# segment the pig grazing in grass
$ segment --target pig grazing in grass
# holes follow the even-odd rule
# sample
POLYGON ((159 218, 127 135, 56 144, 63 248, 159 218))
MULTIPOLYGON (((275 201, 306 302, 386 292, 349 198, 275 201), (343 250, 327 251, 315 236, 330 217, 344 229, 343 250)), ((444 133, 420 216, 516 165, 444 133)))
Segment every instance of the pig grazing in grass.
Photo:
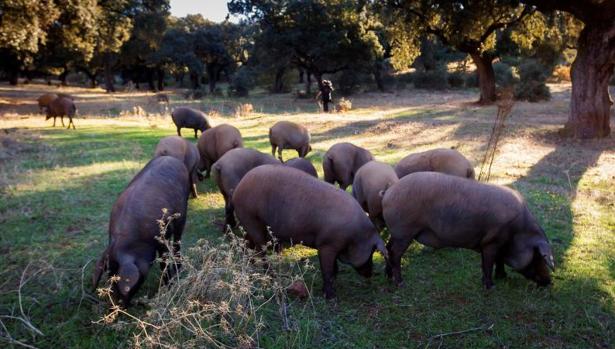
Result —
POLYGON ((401 257, 413 240, 434 248, 451 247, 471 249, 481 253, 482 260, 483 284, 488 289, 493 287, 492 272, 495 264, 496 277, 505 277, 504 263, 542 287, 551 283, 549 268, 554 270, 554 260, 549 242, 544 232, 528 209, 525 201, 519 193, 506 187, 481 183, 469 179, 433 172, 417 172, 404 177, 386 191, 383 200, 383 215, 391 236, 387 247, 391 263, 387 268, 387 274, 392 277, 396 283, 401 284, 401 257))
POLYGON ((460 177, 475 179, 475 174, 472 164, 459 151, 452 149, 439 148, 409 155, 399 161, 395 168, 396 173, 400 179, 407 175, 415 172, 428 171, 439 172, 460 177))
POLYGON ((232 227, 236 226, 233 207, 231 199, 235 189, 244 175, 254 168, 266 164, 280 164, 280 162, 271 155, 265 154, 253 149, 241 148, 237 148, 226 152, 212 167, 213 177, 225 201, 225 228, 227 224, 232 227))
POLYGON ((316 170, 312 163, 307 159, 303 158, 292 158, 294 159, 287 160, 284 164, 285 166, 297 169, 302 171, 318 179, 318 175, 316 170))
POLYGON ((232 149, 243 147, 243 141, 240 131, 236 128, 227 124, 221 124, 206 131, 200 136, 197 145, 200 155, 201 160, 200 167, 201 172, 206 171, 205 178, 209 178, 212 164, 216 162, 227 152, 232 149))
POLYGON ((325 154, 323 158, 323 162, 324 180, 329 183, 333 184, 338 183, 341 189, 346 190, 347 187, 353 184, 354 176, 361 166, 374 159, 373 155, 366 149, 356 146, 350 143, 345 142, 333 145, 325 154))
POLYGON ((279 121, 270 128, 269 133, 270 142, 272 147, 272 155, 275 156, 276 148, 278 153, 278 159, 283 163, 282 152, 285 149, 293 149, 298 152, 298 156, 304 158, 312 149, 310 143, 311 137, 309 131, 304 126, 288 121, 279 121))
MULTIPOLYGON (((188 193, 189 174, 184 164, 172 156, 161 156, 153 159, 136 175, 116 201, 111 212, 109 227, 109 244, 97 262, 93 276, 93 287, 97 287, 103 273, 107 271, 109 276, 116 276, 120 279, 112 285, 113 297, 119 297, 126 307, 130 304, 131 299, 140 287, 157 255, 162 256, 169 251, 166 245, 159 240, 161 233, 159 219, 177 215, 168 224, 165 239, 173 238, 173 253, 179 256, 180 241, 186 219, 188 193)), ((164 279, 168 280, 175 275, 180 264, 167 265, 161 262, 161 267, 165 272, 164 279)))
POLYGON ((352 194, 362 207, 369 215, 370 218, 379 230, 383 230, 385 226, 382 214, 382 199, 386 190, 399 180, 393 168, 388 164, 376 161, 370 161, 361 167, 355 174, 352 189, 352 194))
MULTIPOLYGON (((181 128, 187 128, 194 129, 195 136, 193 137, 197 138, 197 134, 199 130, 203 133, 204 132, 211 127, 208 120, 204 113, 198 110, 192 108, 186 107, 180 107, 175 109, 172 113, 172 119, 177 128, 178 136, 181 136, 181 128)), ((168 104, 168 97, 167 102, 168 104)))
POLYGON ((47 120, 53 117, 54 120, 53 127, 55 127, 57 117, 61 117, 62 126, 66 126, 63 121, 63 117, 66 116, 69 118, 69 121, 67 129, 69 129, 72 123, 73 129, 76 129, 72 118, 75 116, 77 109, 74 103, 71 99, 63 97, 58 97, 49 103, 47 109, 47 113, 46 120, 47 120))
POLYGON ((189 173, 190 177, 189 186, 194 198, 198 197, 198 194, 196 185, 201 177, 198 171, 199 170, 200 156, 196 145, 178 136, 169 136, 161 139, 156 148, 154 153, 154 157, 163 156, 171 156, 183 162, 189 173))
POLYGON ((246 231, 245 237, 249 244, 260 252, 270 239, 268 228, 279 243, 296 243, 317 249, 322 273, 325 298, 335 298, 334 280, 337 270, 337 260, 350 264, 363 276, 368 277, 372 275, 372 255, 376 249, 386 257, 384 243, 375 228, 356 201, 348 194, 299 170, 278 165, 263 165, 252 170, 245 175, 233 193, 232 200, 239 223, 246 231))

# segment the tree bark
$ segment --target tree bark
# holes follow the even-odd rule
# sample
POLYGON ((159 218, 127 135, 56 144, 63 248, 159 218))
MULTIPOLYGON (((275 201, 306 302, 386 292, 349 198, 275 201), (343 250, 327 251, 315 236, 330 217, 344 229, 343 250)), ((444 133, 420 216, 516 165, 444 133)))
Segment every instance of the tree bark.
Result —
POLYGON ((19 74, 17 70, 15 69, 8 71, 8 78, 10 85, 16 86, 18 83, 19 74))
POLYGON ((492 63, 493 59, 490 57, 476 53, 471 53, 470 55, 477 68, 477 72, 478 76, 480 93, 479 104, 489 104, 495 102, 496 98, 496 92, 495 75, 492 63))
POLYGON ((164 70, 160 68, 158 68, 157 71, 157 87, 159 91, 163 91, 164 89, 164 70))
POLYGON ((377 87, 379 91, 384 92, 385 90, 384 84, 382 78, 382 63, 380 62, 376 62, 374 66, 373 73, 374 79, 376 83, 377 87))
POLYGON ((283 79, 285 72, 286 68, 284 67, 280 67, 276 69, 276 71, 274 80, 274 84, 272 90, 273 93, 282 93, 284 89, 284 83, 283 79))
POLYGON ((67 76, 69 72, 69 70, 65 68, 61 74, 59 75, 59 79, 61 82, 61 86, 67 86, 67 76))
POLYGON ((311 73, 310 71, 306 71, 306 94, 311 94, 311 86, 312 82, 311 77, 311 73))
POLYGON ((577 55, 571 69, 572 91, 569 117, 564 129, 566 134, 575 138, 598 138, 610 136, 610 108, 613 103, 610 97, 608 87, 609 80, 615 67, 615 21, 606 21, 601 23, 597 21, 593 23, 587 23, 579 36, 577 48, 577 55))
POLYGON ((113 77, 113 73, 111 65, 111 55, 110 53, 106 53, 104 59, 104 64, 105 84, 105 88, 107 92, 115 92, 113 77))
POLYGON ((216 86, 216 81, 217 75, 215 67, 213 64, 208 64, 206 69, 207 71, 208 81, 209 91, 210 93, 214 93, 216 86))

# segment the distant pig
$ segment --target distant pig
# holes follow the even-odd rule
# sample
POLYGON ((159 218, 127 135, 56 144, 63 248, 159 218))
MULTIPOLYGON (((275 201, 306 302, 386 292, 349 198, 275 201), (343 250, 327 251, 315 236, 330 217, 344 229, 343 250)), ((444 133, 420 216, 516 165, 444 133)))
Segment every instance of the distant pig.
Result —
POLYGON ((197 187, 196 185, 200 176, 198 172, 199 169, 200 157, 197 147, 192 143, 178 136, 169 136, 161 139, 156 148, 154 153, 154 157, 163 156, 171 156, 183 162, 187 169, 190 175, 189 186, 191 193, 194 198, 198 197, 197 187))
POLYGON ((361 166, 374 159, 373 155, 368 150, 349 143, 346 142, 333 145, 325 154, 323 158, 323 162, 324 180, 329 183, 333 184, 338 183, 341 189, 346 190, 347 187, 353 184, 354 176, 361 166))
POLYGON ((405 176, 414 172, 427 171, 439 172, 466 178, 475 179, 475 174, 472 164, 462 154, 456 150, 452 149, 439 148, 409 155, 399 161, 395 168, 396 173, 400 179, 405 176))
POLYGON ((213 178, 217 185, 225 201, 225 227, 228 225, 235 228, 236 224, 234 215, 234 211, 231 199, 235 189, 244 175, 254 168, 266 164, 281 164, 278 160, 271 156, 253 149, 243 148, 237 148, 227 152, 217 161, 213 164, 212 168, 213 178))
POLYGON ((323 290, 326 298, 335 298, 334 280, 337 272, 337 260, 350 264, 363 276, 370 277, 373 269, 372 256, 375 250, 381 251, 386 260, 387 254, 383 242, 375 228, 356 201, 346 193, 301 171, 277 165, 263 165, 252 170, 245 175, 233 193, 232 200, 239 223, 247 230, 245 237, 249 245, 258 251, 262 250, 270 239, 268 228, 279 243, 296 243, 317 249, 323 278, 323 290))
POLYGON ((205 178, 209 178, 212 164, 224 155, 228 151, 235 148, 243 148, 243 143, 240 131, 236 128, 227 124, 222 124, 207 130, 201 134, 197 143, 197 147, 199 151, 201 160, 200 165, 200 172, 206 171, 205 178))
POLYGON ((385 226, 382 214, 382 199, 387 189, 393 185, 399 180, 393 168, 388 164, 376 161, 369 161, 358 170, 354 177, 352 189, 352 194, 366 212, 368 213, 370 218, 377 228, 381 231, 385 226))
MULTIPOLYGON (((125 306, 130 305, 131 299, 140 287, 157 255, 161 257, 168 252, 167 246, 158 239, 161 234, 159 220, 164 219, 166 224, 172 215, 179 215, 169 221, 165 236, 166 240, 173 237, 173 254, 179 256, 180 241, 186 220, 189 174, 185 166, 181 161, 169 156, 161 156, 153 159, 136 175, 116 201, 111 212, 109 227, 109 244, 96 264, 93 276, 93 285, 95 289, 106 270, 109 276, 118 276, 119 280, 112 285, 113 296, 120 298, 125 306)), ((161 267, 165 272, 164 277, 165 283, 176 274, 180 265, 176 264, 168 266, 161 261, 161 267)))
POLYGON ((270 128, 269 133, 270 142, 272 147, 272 155, 275 156, 276 148, 278 153, 278 159, 283 163, 282 151, 285 149, 293 149, 297 151, 299 156, 303 158, 312 150, 310 143, 311 137, 309 131, 304 126, 288 121, 279 121, 270 128))
POLYGON ((71 99, 63 97, 58 97, 49 103, 47 108, 47 112, 46 121, 53 117, 54 120, 53 127, 55 127, 57 117, 61 117, 62 126, 66 126, 63 121, 63 117, 66 116, 69 118, 69 121, 67 129, 69 129, 72 123, 73 129, 75 129, 75 125, 73 121, 73 117, 75 116, 77 109, 74 103, 71 99))
POLYGON ((54 93, 46 93, 42 95, 41 95, 37 100, 40 112, 42 113, 46 112, 47 109, 50 103, 57 98, 58 98, 58 95, 54 93))
POLYGON ((282 165, 300 170, 318 179, 318 175, 316 170, 312 163, 307 159, 303 158, 294 158, 289 160, 288 160, 282 165))
POLYGON ((187 128, 194 129, 195 136, 193 137, 197 138, 197 134, 199 130, 203 133, 204 132, 211 127, 208 120, 204 113, 198 110, 192 108, 186 107, 177 107, 172 113, 172 119, 177 128, 178 136, 181 136, 181 128, 187 128))
POLYGON ((413 240, 434 248, 449 247, 457 247, 470 249, 480 252, 482 257, 483 284, 488 289, 493 288, 492 271, 495 263, 496 277, 505 277, 504 263, 542 287, 551 283, 549 268, 554 270, 554 261, 550 244, 544 232, 528 209, 527 204, 519 193, 506 187, 481 183, 473 180, 434 172, 418 172, 406 176, 386 191, 383 200, 383 216, 391 235, 387 248, 389 253, 390 264, 387 268, 387 273, 398 284, 402 283, 401 272, 401 257, 413 240))

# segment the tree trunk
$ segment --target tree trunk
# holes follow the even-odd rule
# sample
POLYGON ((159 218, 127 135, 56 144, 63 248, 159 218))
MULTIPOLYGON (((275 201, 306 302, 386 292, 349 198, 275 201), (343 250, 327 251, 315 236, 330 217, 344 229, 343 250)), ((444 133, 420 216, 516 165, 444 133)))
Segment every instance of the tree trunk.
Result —
POLYGON ((157 92, 156 87, 154 83, 154 69, 152 68, 147 68, 146 70, 146 74, 148 86, 151 92, 157 92))
POLYGON ((303 69, 299 69, 299 78, 298 83, 304 83, 304 71, 303 69))
POLYGON ((285 72, 286 68, 285 67, 281 67, 276 69, 274 84, 272 90, 273 93, 282 93, 284 89, 284 83, 283 79, 285 72))
POLYGON ((310 71, 306 71, 306 94, 311 94, 311 86, 312 82, 311 77, 311 73, 310 71))
POLYGON ((195 90, 200 88, 200 84, 199 77, 196 73, 190 73, 190 78, 192 85, 192 89, 194 89, 195 90))
POLYGON ((207 71, 208 81, 209 91, 210 93, 214 93, 216 86, 216 76, 217 78, 216 70, 213 64, 208 64, 206 69, 207 71))
POLYGON ((157 86, 159 91, 163 91, 164 89, 164 70, 159 68, 157 70, 157 78, 158 78, 157 82, 157 86))
POLYGON ((65 68, 61 74, 59 75, 59 79, 61 82, 61 86, 67 86, 67 76, 69 72, 69 70, 65 68))
POLYGON ((373 74, 377 87, 379 91, 384 92, 385 90, 384 84, 382 78, 382 63, 380 62, 376 62, 373 70, 373 74))
POLYGON ((8 78, 10 85, 12 85, 14 86, 18 84, 18 80, 19 74, 17 69, 13 69, 8 72, 8 78))
POLYGON ((107 92, 115 92, 114 83, 113 79, 114 81, 113 73, 111 65, 111 55, 110 53, 106 53, 104 59, 104 64, 105 84, 105 88, 107 92))
POLYGON ((577 54, 571 70, 572 88, 570 114, 564 130, 566 134, 576 138, 598 138, 610 136, 610 108, 613 103, 609 95, 608 84, 615 65, 615 21, 609 23, 587 23, 579 37, 577 47, 577 54))
POLYGON ((493 59, 477 53, 472 53, 470 55, 477 68, 479 82, 480 96, 478 103, 481 104, 489 104, 495 102, 496 96, 495 75, 492 63, 493 59))

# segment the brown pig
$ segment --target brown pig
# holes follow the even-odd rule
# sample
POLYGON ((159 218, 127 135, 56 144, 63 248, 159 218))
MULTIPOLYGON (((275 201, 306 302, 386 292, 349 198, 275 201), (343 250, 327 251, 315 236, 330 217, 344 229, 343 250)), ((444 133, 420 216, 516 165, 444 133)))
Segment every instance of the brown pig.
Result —
POLYGON ((272 155, 275 156, 276 148, 278 152, 278 159, 283 163, 282 153, 283 149, 293 149, 297 151, 299 156, 303 158, 312 150, 310 143, 311 137, 309 131, 304 126, 288 121, 279 121, 270 128, 269 133, 269 137, 272 148, 272 155))
POLYGON ((369 215, 370 218, 377 228, 381 231, 385 226, 382 214, 382 199, 386 190, 399 180, 393 168, 388 164, 376 161, 369 161, 359 169, 355 175, 352 188, 352 194, 362 207, 369 215))
MULTIPOLYGON (((113 296, 120 298, 125 306, 129 305, 131 299, 140 287, 157 255, 161 257, 168 252, 167 246, 158 239, 161 234, 159 220, 163 219, 168 223, 165 235, 166 240, 173 237, 173 254, 179 255, 180 241, 186 220, 189 174, 184 164, 172 156, 161 156, 153 159, 136 175, 116 201, 111 212, 109 227, 109 244, 96 264, 93 276, 93 287, 97 287, 103 273, 107 271, 109 276, 118 276, 119 280, 112 285, 113 296), (168 218, 178 214, 169 222, 168 218)), ((161 263, 166 282, 176 274, 180 265, 175 263, 167 267, 165 263, 161 263)))
POLYGON ((400 179, 405 176, 411 173, 423 171, 428 171, 439 172, 461 177, 475 179, 474 169, 469 160, 464 157, 461 153, 453 149, 439 148, 417 153, 411 154, 399 161, 395 168, 396 173, 400 179))
POLYGON ((346 142, 334 144, 325 154, 323 158, 323 162, 324 180, 329 183, 333 184, 338 183, 341 189, 346 190, 347 187, 353 184, 354 176, 361 166, 374 159, 373 155, 367 150, 346 142))
POLYGON ((284 162, 284 165, 293 168, 300 170, 318 179, 318 175, 316 170, 312 163, 307 159, 303 158, 294 158, 284 162))
POLYGON ((234 215, 234 211, 231 199, 235 189, 244 175, 254 168, 266 164, 280 164, 280 162, 272 156, 265 154, 253 149, 243 148, 237 148, 227 152, 217 161, 213 164, 212 168, 213 178, 217 185, 225 201, 225 227, 228 225, 235 228, 236 224, 234 215))
POLYGON ((198 197, 198 194, 196 185, 199 179, 199 174, 198 172, 199 168, 200 156, 196 145, 181 137, 177 136, 169 136, 161 139, 156 148, 154 153, 154 157, 163 156, 171 156, 183 162, 190 174, 189 187, 194 198, 198 197))
POLYGON ((241 133, 237 128, 227 124, 221 124, 202 133, 198 140, 197 145, 200 155, 201 160, 199 169, 201 172, 206 171, 205 178, 209 178, 212 164, 225 154, 228 151, 235 148, 243 148, 243 143, 241 133))
POLYGON ((372 275, 372 254, 377 249, 387 258, 384 244, 377 231, 356 201, 348 194, 299 170, 277 165, 263 165, 252 170, 245 175, 235 190, 232 200, 239 223, 246 231, 245 237, 251 247, 261 251, 270 238, 268 226, 273 236, 279 243, 298 243, 318 250, 325 298, 335 298, 334 280, 337 270, 337 260, 350 264, 363 276, 368 277, 372 275))
POLYGON ((77 109, 74 103, 71 99, 63 97, 58 97, 49 103, 47 109, 46 120, 47 120, 53 117, 54 120, 53 127, 55 127, 57 117, 61 117, 62 126, 65 126, 63 121, 63 117, 66 116, 69 118, 69 121, 67 129, 69 129, 72 123, 73 129, 76 129, 72 118, 75 116, 77 109))
MULTIPOLYGON (((192 108, 186 107, 178 107, 173 111, 171 115, 173 121, 177 128, 178 136, 181 136, 181 128, 187 128, 194 129, 195 137, 196 139, 199 129, 202 133, 211 127, 209 122, 206 117, 204 113, 198 110, 192 108)), ((168 104, 168 97, 167 102, 168 104)))
POLYGON ((51 102, 57 98, 58 98, 58 95, 54 93, 46 93, 42 95, 37 99, 37 100, 40 112, 42 113, 45 112, 51 102))
POLYGON ((551 248, 545 233, 529 210, 525 201, 519 193, 507 187, 481 183, 473 180, 434 172, 417 172, 404 177, 386 191, 382 202, 384 219, 391 235, 387 248, 389 253, 390 263, 387 267, 387 273, 398 284, 402 283, 401 272, 401 257, 413 240, 434 248, 449 247, 466 248, 480 252, 482 257, 483 284, 488 289, 493 287, 492 274, 495 263, 496 277, 505 277, 504 263, 542 287, 551 283, 549 268, 554 269, 554 262, 551 248))

